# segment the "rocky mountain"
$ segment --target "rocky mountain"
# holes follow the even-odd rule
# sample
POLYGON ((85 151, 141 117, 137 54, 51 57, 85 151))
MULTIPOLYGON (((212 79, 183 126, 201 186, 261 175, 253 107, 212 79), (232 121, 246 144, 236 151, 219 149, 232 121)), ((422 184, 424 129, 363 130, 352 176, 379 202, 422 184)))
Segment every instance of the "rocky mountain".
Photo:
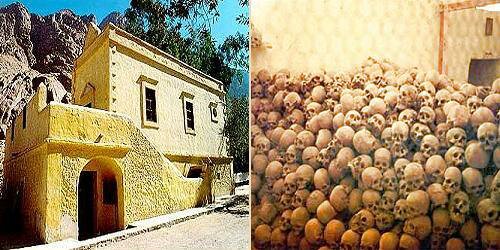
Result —
POLYGON ((119 12, 115 11, 109 14, 103 19, 99 25, 99 27, 102 31, 104 29, 107 24, 111 22, 117 26, 123 28, 126 26, 127 19, 119 12))
MULTIPOLYGON (((55 101, 66 102, 70 99, 71 83, 71 74, 74 61, 82 51, 88 22, 96 22, 94 15, 80 16, 69 10, 62 10, 50 15, 44 16, 29 13, 25 6, 19 3, 15 3, 10 5, 0 8, 0 140, 5 138, 6 130, 15 116, 19 113, 34 94, 39 84, 46 84, 49 94, 49 98, 55 101)), ((3 148, 0 149, 3 153, 3 148)))

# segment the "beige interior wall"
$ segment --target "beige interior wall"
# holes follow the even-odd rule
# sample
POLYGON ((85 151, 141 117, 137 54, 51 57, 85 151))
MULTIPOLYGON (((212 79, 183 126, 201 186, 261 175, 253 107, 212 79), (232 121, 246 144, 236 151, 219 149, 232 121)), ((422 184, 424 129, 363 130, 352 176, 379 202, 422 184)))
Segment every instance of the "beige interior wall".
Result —
MULTIPOLYGON (((490 12, 473 8, 449 12, 446 19, 445 34, 444 67, 445 73, 454 79, 466 81, 468 78, 469 67, 471 59, 500 59, 500 12, 490 12), (485 25, 487 17, 493 18, 493 32, 492 36, 485 36, 485 25)), ((500 71, 497 70, 496 77, 500 77, 500 71)))
POLYGON ((254 0, 250 2, 251 14, 251 22, 257 30, 261 31, 263 41, 273 47, 269 49, 253 49, 251 59, 252 71, 258 70, 265 67, 272 70, 278 70, 282 68, 288 68, 293 71, 310 71, 319 69, 334 70, 345 70, 359 64, 368 57, 387 58, 404 67, 415 66, 425 69, 437 69, 438 61, 439 35, 439 23, 438 0, 411 0, 407 1, 365 0, 316 1, 302 0, 254 0))

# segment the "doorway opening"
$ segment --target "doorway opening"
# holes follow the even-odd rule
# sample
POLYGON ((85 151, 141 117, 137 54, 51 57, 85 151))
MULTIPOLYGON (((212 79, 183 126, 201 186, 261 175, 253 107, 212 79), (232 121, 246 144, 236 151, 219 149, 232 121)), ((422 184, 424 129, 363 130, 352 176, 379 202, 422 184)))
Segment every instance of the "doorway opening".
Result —
POLYGON ((114 160, 106 158, 98 158, 90 160, 80 174, 78 185, 78 239, 83 240, 104 234, 120 230, 124 228, 123 211, 123 192, 122 185, 123 181, 120 169, 114 160))
POLYGON ((478 86, 491 85, 494 80, 500 77, 500 59, 471 59, 470 65, 469 67, 468 82, 478 86))

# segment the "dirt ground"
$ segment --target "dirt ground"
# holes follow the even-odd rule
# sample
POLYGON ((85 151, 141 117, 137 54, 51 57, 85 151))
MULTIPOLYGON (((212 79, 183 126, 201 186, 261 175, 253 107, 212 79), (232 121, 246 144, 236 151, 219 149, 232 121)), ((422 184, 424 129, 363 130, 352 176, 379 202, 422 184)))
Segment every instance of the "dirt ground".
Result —
POLYGON ((238 196, 235 202, 222 210, 206 215, 202 216, 165 228, 139 235, 99 248, 105 250, 128 249, 213 249, 249 249, 250 245, 250 230, 248 196, 238 196))

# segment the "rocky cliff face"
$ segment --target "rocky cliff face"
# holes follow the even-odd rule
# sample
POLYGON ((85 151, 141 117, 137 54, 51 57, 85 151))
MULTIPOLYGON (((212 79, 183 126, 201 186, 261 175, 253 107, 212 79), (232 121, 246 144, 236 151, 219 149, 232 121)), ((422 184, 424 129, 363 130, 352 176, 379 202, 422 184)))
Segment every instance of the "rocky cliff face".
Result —
MULTIPOLYGON (((15 3, 10 5, 0 8, 0 140, 5 138, 6 131, 12 120, 19 113, 34 94, 39 84, 47 85, 49 98, 55 101, 66 102, 70 99, 71 83, 71 74, 74 61, 82 51, 88 22, 95 21, 94 15, 79 16, 68 10, 63 10, 47 16, 32 15, 21 3, 15 3)), ((0 142, 0 149, 2 153, 4 143, 0 142)), ((1 154, 0 163, 3 159, 3 155, 1 154)))

